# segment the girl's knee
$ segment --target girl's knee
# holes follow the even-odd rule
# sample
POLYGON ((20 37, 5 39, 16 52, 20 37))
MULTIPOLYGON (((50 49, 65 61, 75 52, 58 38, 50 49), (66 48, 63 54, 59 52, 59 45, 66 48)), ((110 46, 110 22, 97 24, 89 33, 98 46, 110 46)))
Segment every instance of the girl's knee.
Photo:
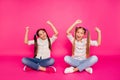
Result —
POLYGON ((49 62, 52 64, 56 63, 55 62, 55 59, 54 58, 50 58, 49 62))
POLYGON ((22 59, 22 63, 26 64, 25 63, 27 62, 27 58, 25 57, 23 58, 22 59))
POLYGON ((67 63, 70 58, 70 56, 65 56, 64 59, 65 63, 66 61, 67 63))
POLYGON ((94 62, 98 62, 98 57, 96 55, 92 55, 94 56, 91 56, 91 60, 94 62))

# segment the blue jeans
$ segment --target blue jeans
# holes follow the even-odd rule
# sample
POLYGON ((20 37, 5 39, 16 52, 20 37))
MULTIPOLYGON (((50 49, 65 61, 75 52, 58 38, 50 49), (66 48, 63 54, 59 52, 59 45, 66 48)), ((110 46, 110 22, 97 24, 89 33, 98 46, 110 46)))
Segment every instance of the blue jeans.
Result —
POLYGON ((87 68, 88 67, 92 66, 93 65, 98 61, 98 57, 96 56, 92 56, 84 60, 82 60, 74 59, 73 57, 69 56, 65 56, 64 59, 65 62, 70 65, 79 69, 80 72, 87 68))
POLYGON ((34 58, 29 58, 25 57, 23 58, 22 59, 22 63, 33 69, 38 70, 40 66, 45 67, 47 67, 53 65, 55 61, 54 60, 53 58, 42 59, 34 58))

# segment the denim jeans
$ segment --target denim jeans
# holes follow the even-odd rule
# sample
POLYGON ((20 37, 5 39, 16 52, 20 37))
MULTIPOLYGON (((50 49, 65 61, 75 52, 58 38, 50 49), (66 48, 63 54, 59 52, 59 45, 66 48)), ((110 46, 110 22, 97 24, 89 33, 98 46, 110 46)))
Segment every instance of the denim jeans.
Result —
POLYGON ((98 57, 94 55, 95 56, 92 56, 84 60, 82 60, 74 59, 74 58, 70 56, 66 56, 64 57, 64 61, 68 64, 74 67, 77 67, 78 68, 80 72, 89 67, 93 65, 98 61, 98 57))
POLYGON ((33 69, 38 70, 40 66, 45 67, 46 67, 50 66, 54 64, 54 59, 52 58, 43 59, 33 58, 24 57, 23 59, 22 57, 22 63, 33 69))

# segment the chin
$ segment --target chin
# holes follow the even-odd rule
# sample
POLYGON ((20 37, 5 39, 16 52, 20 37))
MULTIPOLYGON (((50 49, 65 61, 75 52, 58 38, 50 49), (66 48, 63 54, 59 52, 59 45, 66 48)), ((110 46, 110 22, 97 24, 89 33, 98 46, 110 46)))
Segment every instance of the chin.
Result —
POLYGON ((80 38, 76 40, 80 41, 82 39, 80 38))
POLYGON ((47 37, 43 38, 44 40, 48 38, 45 38, 47 37))

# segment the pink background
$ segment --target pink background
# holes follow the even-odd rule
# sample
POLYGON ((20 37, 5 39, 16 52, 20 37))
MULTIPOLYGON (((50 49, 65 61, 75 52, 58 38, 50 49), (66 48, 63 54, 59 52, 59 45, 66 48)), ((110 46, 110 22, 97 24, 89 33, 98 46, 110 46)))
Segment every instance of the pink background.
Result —
POLYGON ((120 80, 120 67, 119 63, 120 59, 120 36, 119 38, 120 32, 120 0, 0 0, 0 80, 47 80, 60 80, 112 80, 120 80), (71 44, 67 38, 66 35, 66 31, 68 28, 76 19, 80 19, 84 22, 80 25, 90 30, 92 39, 96 39, 97 37, 97 33, 96 33, 94 28, 97 26, 101 29, 102 33, 102 42, 101 46, 97 47, 91 47, 91 54, 96 54, 99 58, 99 59, 98 63, 93 66, 92 65, 93 70, 93 74, 91 75, 84 71, 80 73, 81 72, 77 72, 73 74, 69 74, 67 75, 63 74, 64 70, 68 65, 64 62, 64 59, 63 59, 65 55, 70 55, 71 53, 71 44), (52 50, 52 55, 55 59, 56 63, 53 65, 57 68, 57 72, 54 74, 49 74, 45 72, 39 71, 34 71, 24 72, 22 69, 24 65, 22 64, 21 59, 26 56, 28 57, 32 57, 33 55, 33 46, 29 46, 24 44, 25 27, 30 25, 29 39, 33 39, 33 36, 38 28, 45 28, 49 34, 49 36, 52 36, 53 32, 51 28, 46 23, 47 20, 50 20, 55 25, 59 32, 59 34, 58 38, 54 44, 52 46, 53 52, 52 50))
POLYGON ((53 56, 58 57, 62 57, 67 54, 70 54, 71 50, 71 45, 70 43, 66 37, 66 31, 69 26, 77 19, 79 19, 83 20, 83 23, 79 25, 86 27, 87 28, 91 31, 92 40, 98 38, 94 29, 96 25, 97 26, 101 29, 102 33, 102 45, 98 48, 92 47, 90 52, 99 55, 119 55, 120 49, 120 36, 119 38, 120 30, 120 0, 68 0, 40 0, 0 0, 0 55, 15 55, 28 56, 32 54, 33 52, 33 47, 29 47, 27 46, 23 43, 24 39, 25 29, 26 26, 30 26, 30 28, 29 39, 33 39, 33 36, 38 28, 45 28, 49 34, 51 37, 53 33, 53 32, 51 28, 46 24, 46 21, 49 20, 55 25, 59 32, 59 35, 57 40, 53 45, 53 56))

